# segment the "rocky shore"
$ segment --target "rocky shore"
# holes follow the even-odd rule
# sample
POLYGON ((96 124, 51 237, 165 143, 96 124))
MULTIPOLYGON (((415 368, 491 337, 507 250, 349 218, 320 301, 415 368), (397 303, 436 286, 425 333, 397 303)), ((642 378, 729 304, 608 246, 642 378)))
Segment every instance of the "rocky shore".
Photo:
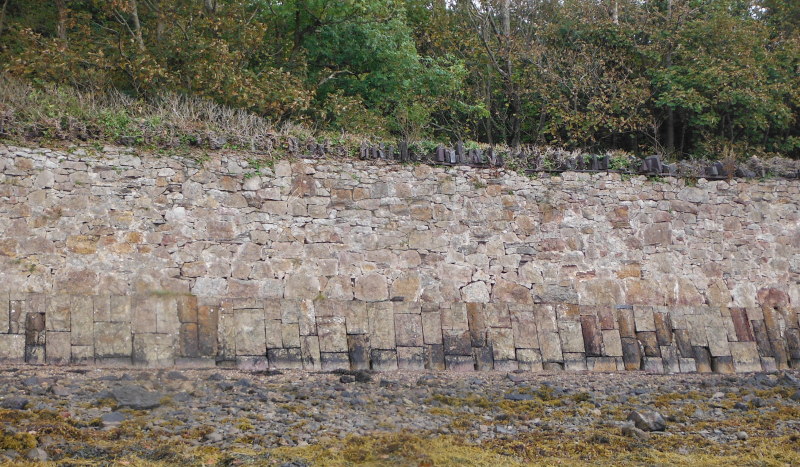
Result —
POLYGON ((78 367, 0 367, 0 462, 15 464, 47 462, 63 465, 150 464, 228 465, 257 464, 300 466, 364 464, 418 465, 617 464, 682 464, 797 465, 800 461, 800 371, 732 375, 688 374, 675 375, 580 373, 483 372, 479 373, 410 372, 379 373, 344 371, 333 372, 206 370, 113 370, 78 367))

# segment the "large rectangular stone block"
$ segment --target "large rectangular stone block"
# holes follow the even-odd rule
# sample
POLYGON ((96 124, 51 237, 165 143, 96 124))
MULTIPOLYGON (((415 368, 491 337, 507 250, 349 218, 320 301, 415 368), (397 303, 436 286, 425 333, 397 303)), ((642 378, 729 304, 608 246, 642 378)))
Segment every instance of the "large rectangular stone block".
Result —
POLYGON ((219 311, 218 330, 217 336, 218 342, 218 353, 217 358, 220 362, 229 361, 236 361, 236 337, 237 329, 235 316, 231 309, 229 313, 225 308, 221 307, 219 311))
POLYGON ((623 357, 622 348, 620 335, 618 330, 611 329, 611 330, 602 330, 603 342, 603 347, 604 355, 612 357, 623 357))
POLYGON ((730 342, 729 345, 734 366, 737 372, 758 372, 762 371, 761 361, 756 343, 752 341, 746 342, 730 342))
POLYGON ((729 310, 738 342, 755 342, 755 338, 745 308, 731 308, 729 310))
POLYGON ((467 303, 466 307, 467 309, 468 323, 472 347, 481 347, 486 346, 487 330, 487 325, 483 305, 479 303, 467 303))
POLYGON ((71 303, 70 323, 71 335, 71 342, 73 346, 89 346, 93 345, 94 335, 94 324, 93 301, 91 296, 73 296, 71 303))
POLYGON ((603 353, 603 336, 596 316, 581 315, 580 320, 580 324, 584 345, 584 350, 587 356, 592 357, 600 357, 603 353))
POLYGON ((197 323, 182 323, 180 328, 179 341, 179 356, 185 358, 197 358, 201 355, 199 354, 198 335, 198 327, 197 323))
POLYGON ((177 312, 179 323, 197 323, 199 318, 198 313, 199 306, 197 297, 192 295, 184 295, 177 297, 177 312))
POLYGON ((100 321, 107 322, 112 321, 111 316, 111 303, 110 296, 106 294, 101 295, 93 296, 93 314, 94 312, 93 320, 96 322, 100 321))
POLYGON ((475 366, 478 371, 490 371, 494 369, 494 359, 492 347, 490 346, 474 347, 472 348, 473 358, 475 362, 475 366))
POLYGON ((66 332, 70 331, 70 324, 71 296, 59 294, 51 296, 48 302, 46 314, 46 329, 49 331, 57 331, 66 332))
POLYGON ((346 357, 348 350, 346 332, 345 319, 342 315, 338 317, 317 317, 317 325, 320 348, 321 353, 343 353, 346 357))
POLYGON ((564 352, 564 369, 567 371, 584 371, 588 370, 585 353, 581 352, 572 353, 568 353, 564 352))
POLYGON ((266 339, 266 329, 265 316, 263 308, 257 309, 243 309, 235 310, 234 314, 235 318, 235 347, 237 356, 265 356, 267 348, 266 339))
POLYGON ((348 351, 350 362, 350 368, 354 370, 370 370, 370 349, 371 351, 369 336, 368 334, 354 334, 347 336, 348 351))
POLYGON ((717 356, 712 358, 711 362, 712 370, 715 373, 730 374, 735 373, 735 369, 733 360, 731 356, 717 356))
POLYGON ((131 357, 132 353, 132 341, 131 326, 127 323, 99 322, 95 324, 94 344, 96 357, 101 358, 108 358, 131 357))
POLYGON ((41 365, 45 363, 45 345, 25 345, 25 363, 31 365, 41 365))
POLYGON ((264 356, 236 356, 235 363, 236 368, 245 371, 265 371, 269 369, 269 362, 267 356, 263 355, 264 356))
MULTIPOLYGON (((90 365, 94 364, 95 360, 94 355, 94 347, 90 345, 71 345, 71 364, 76 365, 90 365)), ((170 364, 163 366, 170 366, 171 362, 170 364)))
POLYGON ((637 305, 633 307, 635 326, 636 332, 655 332, 656 328, 653 310, 653 307, 649 306, 641 306, 637 305))
POLYGON ((287 324, 283 323, 281 327, 282 345, 285 348, 300 348, 300 341, 299 326, 297 323, 291 324, 287 324))
POLYGON ((512 328, 514 335, 514 343, 517 348, 537 349, 540 347, 538 339, 538 333, 536 323, 535 316, 532 310, 512 309, 512 328))
POLYGON ((394 314, 390 303, 377 302, 379 303, 369 303, 368 309, 371 344, 374 349, 394 349, 396 345, 394 322, 394 314))
POLYGON ((0 333, 5 333, 9 332, 9 296, 8 292, 0 291, 0 333))
POLYGON ((423 333, 421 317, 419 314, 394 314, 395 325, 396 345, 406 347, 415 347, 423 345, 423 333))
POLYGON ((271 319, 267 319, 265 322, 266 344, 267 348, 284 348, 283 339, 283 332, 281 320, 271 319))
POLYGON ((470 372, 475 370, 475 363, 472 355, 449 355, 445 354, 445 363, 446 369, 450 371, 465 372, 470 372))
POLYGON ((539 349, 521 348, 516 349, 517 360, 519 364, 519 369, 527 371, 540 372, 543 370, 542 363, 542 356, 539 349))
POLYGON ((370 330, 369 325, 369 316, 365 302, 357 301, 347 302, 350 304, 346 309, 346 313, 345 313, 347 333, 350 334, 368 334, 370 330))
POLYGON ((316 314, 314 302, 310 300, 302 300, 300 303, 300 313, 298 319, 299 331, 301 336, 315 335, 317 334, 316 323, 316 314))
POLYGON ((434 312, 422 312, 421 316, 423 331, 423 339, 425 344, 440 345, 442 344, 441 314, 438 310, 434 312))
POLYGON ((132 300, 130 296, 111 295, 109 299, 109 320, 113 322, 131 322, 132 314, 132 300))
POLYGON ((641 369, 643 356, 639 341, 635 338, 625 337, 621 338, 623 356, 622 356, 624 364, 625 370, 629 371, 641 369))
POLYGON ((25 336, 21 334, 0 334, 0 362, 7 363, 23 363, 25 355, 25 336))
POLYGON ((669 345, 667 346, 660 346, 663 364, 664 372, 669 374, 678 373, 680 372, 679 360, 679 356, 677 347, 673 345, 669 345))
POLYGON ((303 367, 302 354, 301 349, 299 347, 295 348, 269 349, 267 352, 267 357, 269 362, 269 366, 273 368, 284 369, 302 369, 303 367))
POLYGON ((463 303, 452 303, 450 308, 441 308, 441 321, 443 329, 447 329, 467 331, 469 330, 468 319, 466 305, 463 303))
POLYGON ((559 334, 554 332, 545 332, 540 329, 538 334, 543 363, 559 362, 563 362, 562 348, 559 334))
POLYGON ((26 340, 26 345, 45 345, 45 313, 30 312, 26 314, 25 332, 26 340))
POLYGON ((425 369, 425 358, 423 348, 422 346, 410 347, 405 347, 397 346, 397 354, 398 368, 408 370, 421 370, 425 369))
MULTIPOLYGON (((143 334, 135 334, 133 338, 133 364, 154 368, 169 367, 174 365, 176 348, 174 336, 167 334, 160 334, 147 333, 143 334)), ((75 358, 75 348, 73 345, 73 361, 75 358)))
POLYGON ((301 341, 301 356, 304 370, 317 370, 321 369, 321 355, 319 345, 318 336, 314 335, 307 336, 302 336, 301 341))
POLYGON ((707 347, 699 346, 693 346, 696 371, 703 373, 707 373, 712 371, 711 362, 711 356, 709 351, 707 347))
POLYGON ((565 353, 582 353, 585 349, 581 327, 579 322, 562 320, 558 322, 559 333, 561 341, 562 351, 565 353))
POLYGON ((644 356, 651 357, 661 357, 660 349, 658 343, 655 331, 644 331, 642 332, 637 332, 637 339, 641 342, 644 353, 644 356))
POLYGON ((690 335, 688 330, 680 329, 676 329, 673 334, 680 356, 684 358, 694 358, 694 352, 692 348, 690 335))
POLYGON ((729 346, 727 330, 722 326, 714 326, 712 327, 707 327, 706 330, 708 340, 708 344, 710 352, 713 357, 724 356, 729 356, 731 355, 729 346))
POLYGON ((759 353, 761 357, 773 357, 771 345, 763 321, 757 320, 751 320, 752 328, 759 353))
POLYGON ((197 314, 198 334, 198 354, 202 356, 212 357, 217 355, 217 341, 219 322, 219 307, 208 305, 198 306, 197 314))
POLYGON ((559 331, 557 323, 555 308, 551 305, 533 305, 533 309, 536 321, 537 331, 541 338, 542 333, 556 333, 559 331))
POLYGON ((628 307, 624 308, 619 307, 616 309, 617 321, 621 338, 635 338, 636 329, 633 309, 628 307))
POLYGON ((45 353, 46 361, 48 364, 61 365, 65 365, 70 363, 71 355, 71 340, 68 332, 47 331, 45 353))
POLYGON ((134 333, 148 333, 152 334, 157 332, 157 309, 155 297, 145 296, 133 296, 131 303, 131 321, 134 333))
POLYGON ((692 373, 697 371, 696 364, 694 358, 684 358, 680 357, 679 360, 679 367, 681 373, 692 373))
POLYGON ((493 350, 493 357, 495 361, 495 367, 497 367, 497 361, 508 360, 515 360, 516 358, 515 346, 513 332, 512 328, 497 328, 491 327, 488 334, 489 341, 493 350))
POLYGON ((180 323, 178 313, 178 306, 177 297, 171 296, 157 297, 151 302, 156 309, 156 328, 158 333, 167 334, 178 334, 180 327, 180 323))
POLYGON ((396 350, 373 349, 371 352, 371 357, 372 369, 376 371, 392 371, 397 370, 398 366, 396 350))
POLYGON ((24 328, 27 308, 25 300, 11 300, 9 303, 9 323, 8 332, 12 334, 20 334, 24 333, 24 328))
POLYGON ((589 371, 600 372, 617 372, 617 362, 615 357, 587 357, 586 359, 587 367, 589 371))
POLYGON ((618 329, 618 324, 614 312, 614 308, 610 307, 598 307, 597 311, 597 315, 599 320, 600 326, 602 330, 609 330, 618 329))
POLYGON ((673 335, 670 315, 665 311, 655 311, 653 314, 655 325, 655 329, 658 345, 663 346, 671 345, 673 341, 673 335))
POLYGON ((489 327, 511 327, 511 318, 509 308, 510 305, 506 303, 488 303, 483 305, 485 314, 485 324, 489 327))
POLYGON ((448 329, 443 329, 443 342, 445 355, 471 355, 471 341, 468 330, 448 329))
POLYGON ((433 344, 431 345, 425 345, 424 347, 425 369, 432 370, 440 371, 445 369, 444 352, 443 345, 439 344, 433 344))

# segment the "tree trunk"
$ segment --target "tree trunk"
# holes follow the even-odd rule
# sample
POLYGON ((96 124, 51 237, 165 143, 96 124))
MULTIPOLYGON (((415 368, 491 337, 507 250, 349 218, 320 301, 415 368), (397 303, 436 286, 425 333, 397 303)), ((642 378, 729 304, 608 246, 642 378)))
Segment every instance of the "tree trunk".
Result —
POLYGON ((613 9, 613 23, 616 25, 620 24, 619 23, 619 0, 614 0, 613 9))
POLYGON ((66 0, 55 0, 56 6, 58 10, 57 33, 57 37, 63 41, 66 41, 67 37, 67 13, 66 0))
POLYGON ((141 26, 138 13, 138 7, 137 0, 130 0, 131 13, 133 25, 134 30, 135 40, 140 51, 144 51, 145 47, 143 42, 141 26))
POLYGON ((212 14, 216 12, 216 0, 204 0, 204 6, 207 13, 212 14))
POLYGON ((502 26, 504 39, 505 77, 509 110, 509 121, 511 136, 511 146, 518 147, 520 143, 520 126, 519 117, 521 105, 519 97, 513 82, 513 72, 511 52, 511 37, 510 6, 511 0, 504 0, 502 8, 502 26))
MULTIPOLYGON (((667 151, 670 153, 674 152, 675 144, 675 123, 674 110, 670 107, 667 111, 666 145, 667 151)), ((665 61, 666 67, 669 69, 672 65, 672 47, 671 42, 668 41, 665 61)), ((668 11, 668 19, 671 24, 672 18, 672 0, 669 0, 667 5, 668 11)))

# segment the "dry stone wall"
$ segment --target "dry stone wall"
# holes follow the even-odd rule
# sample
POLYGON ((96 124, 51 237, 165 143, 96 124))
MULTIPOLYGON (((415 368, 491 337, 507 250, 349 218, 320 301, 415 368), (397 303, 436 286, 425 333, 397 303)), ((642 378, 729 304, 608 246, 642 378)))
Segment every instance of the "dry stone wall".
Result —
POLYGON ((279 161, 272 167, 256 167, 234 154, 216 153, 202 161, 137 154, 126 148, 60 151, 0 146, 0 355, 2 362, 163 366, 237 366, 245 368, 365 369, 540 370, 756 371, 800 365, 800 184, 791 180, 688 182, 679 179, 653 180, 609 174, 566 173, 555 177, 530 178, 498 169, 395 164, 378 161, 279 161))

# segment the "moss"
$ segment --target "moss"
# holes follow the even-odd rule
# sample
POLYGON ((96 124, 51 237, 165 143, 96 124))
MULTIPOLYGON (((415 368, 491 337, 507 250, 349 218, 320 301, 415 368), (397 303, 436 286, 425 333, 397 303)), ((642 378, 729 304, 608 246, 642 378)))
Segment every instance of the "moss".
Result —
POLYGON ((24 452, 37 446, 37 441, 35 436, 29 433, 5 434, 0 434, 0 449, 5 450, 13 450, 19 452, 24 452))

